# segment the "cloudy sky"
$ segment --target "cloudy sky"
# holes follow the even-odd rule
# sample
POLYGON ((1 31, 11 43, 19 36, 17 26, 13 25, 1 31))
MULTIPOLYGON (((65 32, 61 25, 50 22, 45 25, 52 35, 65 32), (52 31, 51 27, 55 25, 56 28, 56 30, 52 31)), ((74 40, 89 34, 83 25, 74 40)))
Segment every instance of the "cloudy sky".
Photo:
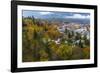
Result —
POLYGON ((88 13, 81 13, 67 12, 53 12, 45 11, 41 11, 27 10, 23 10, 22 14, 24 17, 33 16, 36 18, 67 18, 80 19, 90 19, 90 14, 88 13))

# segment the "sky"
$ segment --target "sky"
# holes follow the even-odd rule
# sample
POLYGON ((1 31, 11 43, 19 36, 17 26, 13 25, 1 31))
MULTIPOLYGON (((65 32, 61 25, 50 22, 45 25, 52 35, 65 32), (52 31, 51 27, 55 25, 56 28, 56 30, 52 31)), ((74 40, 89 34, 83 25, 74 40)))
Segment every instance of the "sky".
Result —
POLYGON ((66 18, 79 19, 90 19, 90 14, 88 13, 81 13, 67 12, 55 12, 45 11, 41 11, 27 10, 23 10, 22 13, 23 17, 34 16, 36 18, 66 18))

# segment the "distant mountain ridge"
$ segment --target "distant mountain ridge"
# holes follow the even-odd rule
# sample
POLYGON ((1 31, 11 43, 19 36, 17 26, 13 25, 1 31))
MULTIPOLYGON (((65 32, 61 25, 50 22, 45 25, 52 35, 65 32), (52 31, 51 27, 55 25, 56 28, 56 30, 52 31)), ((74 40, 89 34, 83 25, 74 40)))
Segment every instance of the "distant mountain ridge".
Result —
POLYGON ((79 19, 67 18, 41 18, 47 20, 51 22, 51 21, 54 22, 58 22, 56 21, 61 22, 67 22, 72 23, 85 24, 90 24, 90 20, 88 19, 79 19))

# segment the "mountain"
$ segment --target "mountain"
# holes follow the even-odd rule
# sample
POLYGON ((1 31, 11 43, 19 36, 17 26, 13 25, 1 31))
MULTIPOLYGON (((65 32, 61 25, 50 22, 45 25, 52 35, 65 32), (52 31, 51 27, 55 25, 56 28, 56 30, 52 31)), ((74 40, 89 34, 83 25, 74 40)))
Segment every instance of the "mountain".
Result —
POLYGON ((90 20, 88 19, 80 19, 68 18, 56 18, 52 17, 54 18, 42 18, 40 19, 46 20, 50 22, 65 22, 72 23, 85 24, 90 24, 90 20))

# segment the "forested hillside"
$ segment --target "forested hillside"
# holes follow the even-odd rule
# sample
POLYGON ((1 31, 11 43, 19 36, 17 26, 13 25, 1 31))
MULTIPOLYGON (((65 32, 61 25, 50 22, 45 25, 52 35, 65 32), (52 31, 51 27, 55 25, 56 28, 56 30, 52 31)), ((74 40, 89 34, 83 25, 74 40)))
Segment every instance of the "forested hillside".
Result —
POLYGON ((77 26, 73 24, 73 26, 69 25, 71 23, 68 23, 68 25, 63 23, 56 22, 52 22, 45 20, 39 19, 35 19, 33 15, 32 17, 23 17, 22 22, 22 61, 25 62, 31 62, 44 61, 48 61, 65 60, 74 60, 85 59, 89 59, 90 57, 90 40, 86 33, 87 32, 89 32, 89 27, 87 27, 89 25, 86 25, 85 24, 84 29, 85 27, 88 29, 81 32, 78 31, 78 30, 83 28, 83 26, 79 25, 77 25, 77 26), (66 26, 64 29, 63 26, 66 26))

